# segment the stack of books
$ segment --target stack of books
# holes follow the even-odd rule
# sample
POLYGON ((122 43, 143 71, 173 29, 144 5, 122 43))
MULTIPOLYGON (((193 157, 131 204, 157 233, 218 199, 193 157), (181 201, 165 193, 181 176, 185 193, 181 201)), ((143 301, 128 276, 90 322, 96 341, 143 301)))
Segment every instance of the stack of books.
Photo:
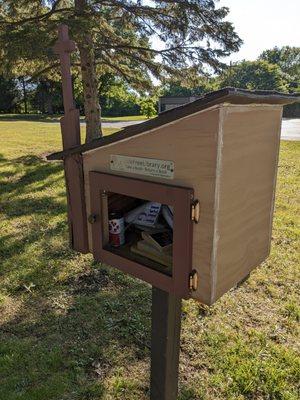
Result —
POLYGON ((172 252, 173 236, 172 231, 165 230, 152 233, 144 231, 141 233, 142 239, 137 242, 136 244, 132 245, 130 249, 133 253, 141 255, 145 257, 161 264, 167 267, 172 267, 172 252))

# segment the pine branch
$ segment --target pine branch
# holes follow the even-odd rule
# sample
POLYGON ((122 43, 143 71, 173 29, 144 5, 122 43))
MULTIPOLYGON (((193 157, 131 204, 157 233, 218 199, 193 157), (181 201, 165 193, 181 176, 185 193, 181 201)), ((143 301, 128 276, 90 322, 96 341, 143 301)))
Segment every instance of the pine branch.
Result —
POLYGON ((27 23, 41 21, 48 19, 53 15, 55 14, 64 12, 69 11, 74 11, 70 8, 57 8, 61 0, 56 0, 53 5, 51 9, 46 13, 39 15, 22 19, 17 21, 0 21, 0 25, 7 25, 13 27, 23 25, 27 23))
POLYGON ((103 48, 118 49, 130 49, 140 51, 144 51, 150 53, 161 54, 181 49, 182 48, 184 48, 180 45, 174 47, 162 49, 161 50, 139 46, 135 46, 127 44, 114 45, 109 43, 103 43, 103 46, 99 47, 98 47, 94 50, 99 50, 103 48))
POLYGON ((38 71, 34 74, 32 75, 30 79, 27 80, 27 82, 31 82, 33 81, 40 76, 54 69, 59 67, 60 65, 60 61, 57 61, 55 62, 43 69, 38 71))

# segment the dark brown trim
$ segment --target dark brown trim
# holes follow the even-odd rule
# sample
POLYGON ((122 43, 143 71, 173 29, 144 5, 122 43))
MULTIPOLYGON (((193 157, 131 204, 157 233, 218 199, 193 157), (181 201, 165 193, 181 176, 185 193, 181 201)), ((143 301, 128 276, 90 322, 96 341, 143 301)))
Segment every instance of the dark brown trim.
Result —
POLYGON ((75 250, 82 253, 89 253, 88 238, 87 221, 85 197, 82 157, 79 153, 66 157, 64 161, 66 185, 67 191, 68 214, 70 241, 70 246, 75 250))
POLYGON ((154 287, 152 289, 152 318, 151 341, 151 371, 150 400, 176 400, 178 391, 178 374, 179 364, 180 342, 181 320, 181 299, 174 296, 154 287))
POLYGON ((49 160, 55 160, 62 159, 69 154, 81 153, 107 145, 148 131, 195 113, 215 105, 226 102, 234 104, 274 104, 283 105, 300 101, 299 95, 281 93, 270 91, 249 91, 240 89, 226 88, 215 92, 209 93, 197 100, 193 102, 176 108, 162 113, 158 117, 145 122, 127 127, 117 133, 97 139, 89 143, 67 149, 61 152, 51 154, 46 158, 49 160))
POLYGON ((192 269, 192 249, 193 233, 191 217, 191 203, 193 200, 193 189, 156 183, 92 171, 90 174, 90 184, 91 214, 96 215, 96 219, 92 226, 93 253, 96 260, 106 263, 143 280, 161 289, 174 294, 179 297, 186 298, 190 297, 189 282, 189 275, 192 269), (102 224, 102 220, 101 216, 103 215, 101 195, 105 191, 121 194, 170 205, 174 206, 174 226, 173 263, 172 276, 168 276, 131 260, 126 259, 103 248, 104 244, 102 224))

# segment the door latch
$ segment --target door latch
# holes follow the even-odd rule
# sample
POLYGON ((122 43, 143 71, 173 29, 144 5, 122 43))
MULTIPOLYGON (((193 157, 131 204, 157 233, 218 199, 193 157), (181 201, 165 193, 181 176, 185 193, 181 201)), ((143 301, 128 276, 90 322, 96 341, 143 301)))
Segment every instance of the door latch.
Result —
POLYGON ((200 218, 200 204, 198 200, 194 200, 191 206, 191 218, 193 222, 198 223, 200 218))

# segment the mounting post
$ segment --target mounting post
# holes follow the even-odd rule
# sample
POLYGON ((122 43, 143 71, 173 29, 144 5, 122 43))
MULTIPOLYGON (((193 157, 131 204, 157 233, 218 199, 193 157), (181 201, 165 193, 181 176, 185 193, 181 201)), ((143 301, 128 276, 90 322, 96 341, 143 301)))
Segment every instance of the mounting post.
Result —
POLYGON ((178 374, 179 364, 180 342, 181 318, 181 299, 174 296, 157 288, 152 287, 152 311, 151 366, 151 379, 150 396, 151 400, 176 400, 178 392, 178 374))

